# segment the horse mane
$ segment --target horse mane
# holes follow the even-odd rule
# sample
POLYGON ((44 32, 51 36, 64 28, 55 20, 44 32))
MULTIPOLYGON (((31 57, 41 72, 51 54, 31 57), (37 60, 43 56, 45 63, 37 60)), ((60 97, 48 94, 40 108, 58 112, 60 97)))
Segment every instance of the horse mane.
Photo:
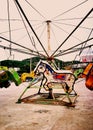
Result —
POLYGON ((46 69, 48 69, 51 73, 55 71, 54 70, 51 66, 52 65, 46 64, 46 69))
POLYGON ((67 70, 56 70, 53 68, 52 67, 47 61, 41 60, 37 63, 37 64, 34 70, 35 72, 40 64, 45 64, 46 65, 46 69, 48 69, 52 74, 52 72, 59 73, 73 73, 71 71, 67 70))
POLYGON ((35 71, 36 71, 39 65, 44 64, 45 64, 46 68, 47 69, 51 72, 54 71, 50 64, 46 61, 42 60, 40 60, 37 64, 34 70, 35 71))

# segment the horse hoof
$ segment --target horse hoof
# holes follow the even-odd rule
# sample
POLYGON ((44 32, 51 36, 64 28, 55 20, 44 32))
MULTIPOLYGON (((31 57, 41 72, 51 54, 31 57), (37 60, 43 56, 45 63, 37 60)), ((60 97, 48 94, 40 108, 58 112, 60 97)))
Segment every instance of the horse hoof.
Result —
POLYGON ((15 103, 21 103, 22 102, 21 99, 17 99, 19 100, 15 103))

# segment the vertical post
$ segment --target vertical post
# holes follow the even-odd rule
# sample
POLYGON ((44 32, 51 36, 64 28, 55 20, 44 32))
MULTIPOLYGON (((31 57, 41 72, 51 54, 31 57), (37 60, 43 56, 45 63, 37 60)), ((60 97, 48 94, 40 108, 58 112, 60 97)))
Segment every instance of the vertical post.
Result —
POLYGON ((49 56, 46 50, 40 40, 32 26, 28 19, 26 15, 19 2, 17 1, 19 0, 15 0, 15 1, 17 5, 24 17, 30 28, 38 41, 43 49, 47 56, 48 58, 49 56))
MULTIPOLYGON (((9 31, 9 37, 10 41, 11 41, 11 31, 10 18, 10 13, 9 6, 10 8, 9 4, 9 0, 7 0, 7 9, 8 15, 8 19, 9 31)), ((11 55, 11 42, 10 42, 10 46, 9 44, 10 50, 10 57, 11 55)))
MULTIPOLYGON (((58 47, 53 53, 51 56, 51 57, 56 56, 55 53, 60 49, 58 48, 62 48, 61 47, 72 35, 79 27, 85 20, 91 13, 93 11, 93 7, 86 15, 79 23, 74 29, 67 37, 60 45, 59 47, 58 45, 58 47)), ((59 52, 59 54, 60 54, 60 53, 59 52)), ((58 55, 58 54, 57 53, 57 55, 58 55)))
POLYGON ((30 73, 32 70, 32 58, 30 58, 30 73))
POLYGON ((46 21, 47 25, 47 31, 48 43, 48 54, 49 54, 51 49, 50 44, 50 22, 52 21, 48 20, 46 21))

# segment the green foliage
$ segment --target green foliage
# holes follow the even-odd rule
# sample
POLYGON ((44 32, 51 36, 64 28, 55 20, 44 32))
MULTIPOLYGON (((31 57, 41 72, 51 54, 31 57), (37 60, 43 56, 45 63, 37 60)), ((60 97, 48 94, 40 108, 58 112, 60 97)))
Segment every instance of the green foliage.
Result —
MULTIPOLYGON (((41 59, 42 60, 46 60, 48 59, 38 57, 34 57, 30 59, 21 60, 23 61, 11 60, 7 60, 1 61, 1 66, 13 67, 13 68, 17 67, 15 68, 20 68, 19 73, 21 74, 25 72, 28 72, 29 74, 30 70, 30 62, 31 64, 32 71, 34 69, 36 65, 40 60, 41 59)), ((58 67, 60 68, 58 69, 64 69, 64 67, 70 65, 75 64, 80 62, 78 61, 73 61, 67 62, 69 61, 65 62, 64 62, 58 59, 54 59, 55 63, 57 66, 58 67)))

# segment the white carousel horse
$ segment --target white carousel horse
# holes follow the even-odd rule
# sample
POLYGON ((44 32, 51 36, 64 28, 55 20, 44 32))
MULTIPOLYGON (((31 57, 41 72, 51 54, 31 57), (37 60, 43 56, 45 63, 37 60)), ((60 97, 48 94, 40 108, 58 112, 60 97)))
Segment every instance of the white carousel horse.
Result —
POLYGON ((53 87, 56 85, 61 86, 61 87, 64 91, 70 103, 72 103, 70 97, 69 97, 72 91, 74 92, 74 95, 78 95, 77 94, 74 89, 75 80, 76 80, 75 76, 71 71, 67 70, 54 70, 53 68, 48 62, 40 60, 34 70, 35 75, 34 79, 30 82, 29 86, 25 89, 21 95, 18 100, 18 103, 21 102, 21 98, 23 95, 27 90, 28 89, 32 87, 30 86, 32 86, 38 82, 41 82, 40 87, 38 93, 39 95, 40 93, 41 87, 45 87, 43 88, 47 91, 49 91, 49 98, 55 98, 52 89, 53 91, 53 87))
POLYGON ((39 94, 42 86, 46 89, 44 90, 50 91, 50 94, 52 89, 55 85, 59 84, 57 85, 60 85, 64 90, 64 91, 68 96, 69 99, 69 95, 73 90, 76 96, 77 95, 74 89, 75 80, 76 80, 75 76, 74 75, 71 71, 67 70, 54 70, 48 62, 40 60, 35 69, 34 70, 35 74, 38 75, 42 75, 43 78, 42 79, 40 87, 38 92, 39 94))

